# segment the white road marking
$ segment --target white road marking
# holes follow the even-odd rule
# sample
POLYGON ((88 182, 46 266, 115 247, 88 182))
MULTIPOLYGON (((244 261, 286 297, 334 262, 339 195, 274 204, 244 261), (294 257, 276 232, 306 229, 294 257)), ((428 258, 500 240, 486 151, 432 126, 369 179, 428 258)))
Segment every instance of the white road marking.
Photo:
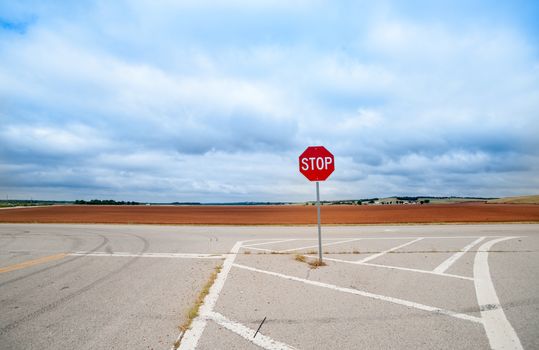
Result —
POLYGON ((276 253, 276 251, 274 250, 262 248, 249 247, 248 249, 250 250, 254 250, 266 252, 271 253, 276 253))
POLYGON ((243 241, 238 241, 233 247, 223 263, 222 268, 210 290, 199 310, 199 315, 193 321, 190 328, 185 333, 183 337, 179 348, 180 350, 195 349, 198 342, 207 324, 207 316, 211 314, 221 291, 227 278, 233 263, 236 257, 238 252, 242 245, 243 241))
POLYGON ((466 246, 460 251, 456 253, 451 256, 437 267, 433 270, 433 272, 442 274, 443 273, 448 270, 451 266, 468 251, 474 246, 486 238, 484 237, 480 237, 466 246))
MULTIPOLYGON (((481 236, 397 236, 395 237, 363 237, 360 239, 365 240, 389 240, 410 239, 415 239, 419 238, 428 239, 450 239, 471 238, 478 238, 481 236)), ((505 236, 488 236, 492 238, 503 237, 505 236)), ((339 238, 342 239, 347 239, 345 238, 339 238)), ((316 239, 310 239, 313 240, 318 240, 316 239)))
MULTIPOLYGON (((382 237, 378 236, 372 237, 361 237, 361 240, 388 240, 411 239, 421 238, 436 239, 447 239, 470 238, 478 238, 482 236, 468 235, 470 236, 398 236, 382 237)), ((317 241, 317 238, 293 238, 293 239, 281 237, 277 237, 269 239, 271 238, 264 239, 264 238, 248 240, 243 241, 244 243, 243 247, 244 247, 256 244, 244 244, 247 242, 255 242, 276 240, 280 240, 287 241, 285 240, 304 241, 317 241)), ((356 239, 353 237, 333 237, 331 238, 325 238, 324 241, 337 241, 351 239, 356 239)), ((490 238, 495 238, 504 237, 506 236, 494 235, 490 236, 490 238)))
POLYGON ((258 346, 268 350, 291 350, 295 349, 295 348, 283 343, 276 341, 269 337, 264 335, 260 331, 254 338, 255 330, 249 328, 237 322, 235 322, 216 312, 210 312, 207 316, 207 318, 212 320, 221 326, 239 335, 245 339, 253 343, 258 346))
MULTIPOLYGON (((250 249, 271 253, 282 253, 301 249, 316 248, 319 246, 317 245, 312 245, 305 247, 296 248, 290 249, 283 251, 273 250, 275 249, 257 248, 253 247, 254 245, 245 246, 245 245, 241 247, 243 248, 248 247, 250 249)), ((315 241, 318 239, 293 239, 293 241, 315 241)), ((342 241, 343 240, 348 240, 352 241, 357 240, 361 240, 359 239, 349 239, 342 238, 338 239, 330 239, 331 241, 338 240, 342 241)), ((328 245, 335 244, 337 243, 331 242, 333 243, 329 243, 323 244, 323 246, 328 245)), ((275 242, 268 242, 271 243, 277 243, 275 242)), ((362 238, 360 239, 364 239, 366 238, 362 238)), ((287 240, 283 240, 283 242, 285 241, 287 240)))
POLYGON ((377 258, 386 254, 390 252, 394 251, 412 244, 417 242, 425 238, 426 237, 420 237, 411 241, 395 247, 389 249, 376 254, 374 254, 358 261, 356 262, 359 263, 364 263, 377 258))
POLYGON ((66 255, 75 256, 105 257, 131 257, 154 258, 172 258, 195 259, 223 259, 225 255, 221 254, 209 254, 187 253, 139 253, 137 254, 125 252, 116 252, 112 253, 104 252, 94 252, 90 253, 84 252, 73 252, 66 255))
POLYGON ((241 246, 244 248, 250 248, 250 247, 263 245, 272 244, 282 243, 287 242, 294 241, 297 239, 285 239, 281 240, 274 240, 266 242, 251 244, 241 246))
POLYGON ((489 241, 480 246, 475 256, 474 267, 474 276, 477 299, 479 304, 483 321, 483 325, 492 349, 523 349, 519 338, 515 331, 507 319, 504 313, 491 279, 488 262, 488 251, 494 244, 518 237, 505 237, 489 241))
MULTIPOLYGON (((323 246, 336 244, 343 243, 344 241, 367 240, 406 240, 429 239, 452 239, 473 238, 477 238, 480 236, 458 236, 420 237, 414 236, 416 237, 375 237, 349 238, 337 238, 325 239, 331 241, 330 243, 323 244, 323 246), (333 242, 338 241, 340 242, 333 242)), ((277 242, 266 242, 259 244, 245 245, 241 247, 249 247, 250 249, 270 253, 284 253, 302 249, 317 248, 319 245, 312 245, 304 247, 281 250, 280 251, 272 249, 262 248, 256 248, 253 246, 268 244, 277 242)), ((312 239, 304 238, 298 238, 296 239, 290 239, 293 241, 317 241, 316 237, 312 239)), ((282 242, 289 241, 282 238, 282 242)), ((497 237, 502 237, 500 236, 489 236, 494 238, 497 237)), ((280 238, 277 239, 281 240, 280 238)))
MULTIPOLYGON (((335 245, 339 244, 352 242, 361 240, 363 238, 357 238, 353 239, 350 239, 346 240, 327 243, 322 244, 323 247, 328 246, 335 245)), ((318 245, 312 245, 308 246, 289 249, 276 251, 279 253, 282 253, 300 250, 304 249, 317 248, 318 248, 318 245)))
MULTIPOLYGON (((391 269, 407 271, 414 272, 436 275, 445 277, 449 277, 473 281, 473 278, 465 276, 457 275, 452 274, 438 273, 428 270, 424 270, 402 267, 377 264, 367 263, 359 263, 356 261, 352 261, 332 258, 324 257, 324 260, 326 260, 355 265, 358 265, 374 267, 391 269)), ((312 255, 305 255, 309 257, 316 258, 318 257, 312 255)))
POLYGON ((455 312, 414 302, 367 292, 354 289, 341 287, 334 285, 305 279, 279 273, 255 268, 234 263, 233 266, 250 271, 257 272, 307 284, 330 289, 338 291, 362 296, 383 301, 389 302, 400 305, 421 310, 449 316, 477 323, 482 323, 481 318, 465 314, 455 312))

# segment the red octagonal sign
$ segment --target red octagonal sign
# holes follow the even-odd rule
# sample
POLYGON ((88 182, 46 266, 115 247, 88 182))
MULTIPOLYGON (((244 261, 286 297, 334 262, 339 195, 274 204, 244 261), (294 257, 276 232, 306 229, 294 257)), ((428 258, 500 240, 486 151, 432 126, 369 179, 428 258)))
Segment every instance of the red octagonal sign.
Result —
POLYGON ((334 157, 324 146, 309 146, 299 157, 299 170, 305 177, 311 181, 324 181, 329 177, 334 170, 334 157))

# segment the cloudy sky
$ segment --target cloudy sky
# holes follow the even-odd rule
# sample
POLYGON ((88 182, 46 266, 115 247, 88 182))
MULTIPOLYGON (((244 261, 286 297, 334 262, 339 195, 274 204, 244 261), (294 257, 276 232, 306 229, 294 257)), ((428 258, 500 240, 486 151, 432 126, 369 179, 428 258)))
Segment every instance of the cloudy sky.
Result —
POLYGON ((242 0, 21 1, 0 2, 0 197, 74 200, 92 198, 147 201, 306 201, 314 198, 314 185, 298 173, 298 156, 308 145, 325 145, 336 156, 336 171, 321 187, 323 200, 408 195, 506 196, 539 193, 539 3, 535 1, 508 1, 501 5, 491 1, 294 1, 242 0))

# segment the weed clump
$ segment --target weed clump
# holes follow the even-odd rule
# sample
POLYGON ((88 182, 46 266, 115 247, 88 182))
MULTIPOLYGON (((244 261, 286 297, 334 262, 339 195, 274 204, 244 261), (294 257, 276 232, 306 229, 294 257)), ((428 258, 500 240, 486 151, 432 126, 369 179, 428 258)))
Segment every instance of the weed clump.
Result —
POLYGON ((305 263, 306 261, 306 257, 304 255, 296 254, 294 258, 294 260, 305 263))
POLYGON ((328 265, 324 262, 317 259, 316 259, 308 262, 308 265, 313 269, 315 269, 321 266, 326 266, 328 265))
POLYGON ((317 259, 312 260, 314 259, 308 260, 304 255, 296 254, 294 258, 294 260, 295 260, 299 262, 305 263, 309 265, 311 269, 315 269, 321 266, 326 266, 326 263, 317 259))
MULTIPOLYGON (((222 265, 218 265, 212 272, 208 280, 199 293, 196 299, 194 304, 187 312, 187 319, 179 328, 182 333, 188 330, 190 326, 193 321, 199 314, 199 310, 203 303, 205 298, 208 294, 211 287, 214 283, 220 271, 221 271, 222 265)), ((181 338, 174 343, 175 348, 179 347, 181 340, 181 338)))

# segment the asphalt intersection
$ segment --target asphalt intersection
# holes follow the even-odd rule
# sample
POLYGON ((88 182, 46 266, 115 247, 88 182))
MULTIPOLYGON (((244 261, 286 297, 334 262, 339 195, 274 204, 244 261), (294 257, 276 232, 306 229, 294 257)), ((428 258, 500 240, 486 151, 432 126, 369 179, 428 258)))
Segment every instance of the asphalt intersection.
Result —
POLYGON ((539 225, 435 225, 403 226, 327 226, 323 228, 323 249, 325 266, 312 267, 317 258, 316 227, 259 226, 40 225, 0 224, 0 348, 5 349, 91 349, 100 348, 169 349, 178 347, 182 349, 446 349, 539 349, 539 225), (213 271, 220 264, 221 268, 188 331, 182 332, 179 328, 213 271))
MULTIPOLYGON (((217 343, 220 348, 247 349, 284 349, 425 348, 470 349, 491 348, 520 349, 525 344, 537 344, 536 334, 518 334, 510 320, 517 316, 512 311, 508 317, 495 289, 488 262, 489 254, 500 255, 527 251, 524 237, 508 235, 450 235, 446 236, 406 235, 387 235, 370 237, 341 237, 325 239, 323 248, 326 266, 314 268, 307 263, 316 260, 317 241, 313 239, 274 238, 236 243, 225 261, 222 273, 193 327, 183 336, 181 349, 214 349, 217 343)), ((537 325, 537 314, 533 319, 537 325)))

